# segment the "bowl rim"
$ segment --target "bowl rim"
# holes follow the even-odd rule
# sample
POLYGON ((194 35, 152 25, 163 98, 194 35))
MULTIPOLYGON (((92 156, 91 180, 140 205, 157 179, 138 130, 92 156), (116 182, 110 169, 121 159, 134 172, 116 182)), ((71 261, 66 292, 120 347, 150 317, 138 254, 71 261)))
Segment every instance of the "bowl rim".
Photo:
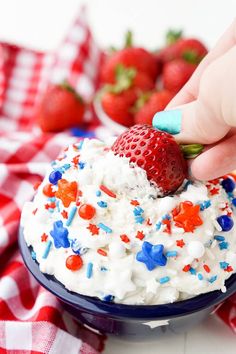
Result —
POLYGON ((216 306, 236 292, 236 273, 226 280, 225 285, 228 290, 224 293, 218 290, 198 295, 192 298, 172 303, 155 305, 129 305, 103 301, 98 298, 81 295, 66 289, 63 284, 58 281, 54 276, 43 273, 39 270, 39 264, 32 259, 31 253, 32 247, 28 247, 23 235, 23 228, 21 225, 19 229, 18 241, 21 254, 25 264, 29 271, 40 284, 50 292, 64 302, 80 310, 94 314, 118 319, 143 320, 159 320, 175 318, 182 316, 186 316, 205 309, 216 306))

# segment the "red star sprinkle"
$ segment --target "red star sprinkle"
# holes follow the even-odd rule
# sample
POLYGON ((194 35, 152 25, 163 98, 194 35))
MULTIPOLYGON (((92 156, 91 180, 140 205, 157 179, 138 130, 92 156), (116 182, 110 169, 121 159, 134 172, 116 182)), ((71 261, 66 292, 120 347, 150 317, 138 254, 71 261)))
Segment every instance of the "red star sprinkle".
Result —
POLYGON ((76 167, 78 165, 79 161, 79 159, 80 155, 75 156, 72 160, 73 163, 76 167))
POLYGON ((232 266, 226 266, 228 267, 223 270, 227 272, 232 272, 233 270, 232 266))
POLYGON ((131 200, 130 204, 134 206, 136 206, 140 205, 138 201, 136 200, 131 200))
POLYGON ((86 228, 91 232, 92 235, 98 235, 99 234, 99 230, 100 230, 98 226, 97 228, 97 226, 93 224, 88 224, 90 225, 86 228))
POLYGON ((169 234, 171 234, 171 221, 168 219, 164 219, 163 221, 162 219, 162 224, 166 225, 166 228, 162 231, 165 232, 169 234))
POLYGON ((41 235, 41 240, 42 242, 46 242, 48 238, 48 235, 45 233, 43 233, 42 237, 41 235))
POLYGON ((210 190, 210 194, 213 195, 211 196, 219 194, 219 188, 214 188, 210 190))
POLYGON ((38 209, 37 207, 36 209, 32 211, 32 214, 35 215, 38 209))
POLYGON ((141 240, 143 240, 143 239, 145 236, 143 232, 144 231, 138 231, 135 237, 141 240))
POLYGON ((61 213, 61 214, 63 217, 63 218, 67 219, 68 218, 68 214, 66 210, 63 210, 61 213))
POLYGON ((129 243, 130 241, 130 240, 127 235, 123 234, 124 235, 120 235, 121 240, 126 243, 129 243))
POLYGON ((176 240, 176 244, 178 247, 183 248, 184 245, 185 247, 185 241, 184 243, 183 239, 179 240, 176 240))
POLYGON ((176 226, 182 228, 187 232, 193 232, 196 226, 199 226, 203 224, 203 222, 199 215, 200 209, 200 205, 193 205, 193 203, 189 201, 185 201, 180 203, 179 208, 177 208, 178 212, 177 215, 173 215, 173 218, 176 226))
POLYGON ((45 209, 49 209, 49 208, 53 209, 57 206, 56 205, 54 202, 50 202, 52 203, 45 204, 45 209))
POLYGON ((69 207, 70 203, 76 200, 77 192, 77 183, 76 181, 70 182, 65 179, 60 179, 58 182, 58 190, 56 193, 56 197, 62 200, 64 207, 69 207))

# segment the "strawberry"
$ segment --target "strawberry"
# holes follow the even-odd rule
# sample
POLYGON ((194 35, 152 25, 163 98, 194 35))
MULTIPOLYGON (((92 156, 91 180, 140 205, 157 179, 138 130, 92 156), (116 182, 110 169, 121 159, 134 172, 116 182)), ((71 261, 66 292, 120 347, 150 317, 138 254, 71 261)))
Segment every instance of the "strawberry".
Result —
POLYGON ((159 62, 165 63, 172 60, 179 59, 189 59, 196 64, 200 62, 203 57, 209 52, 203 43, 197 39, 193 38, 181 38, 182 34, 180 30, 179 32, 169 31, 166 37, 167 46, 157 53, 156 57, 159 62))
POLYGON ((116 73, 116 82, 112 89, 113 90, 115 89, 116 92, 120 92, 127 89, 132 88, 130 87, 135 88, 141 91, 148 91, 154 89, 155 86, 153 81, 149 76, 142 72, 137 71, 134 67, 126 68, 121 64, 119 64, 116 68, 115 75, 116 73))
POLYGON ((166 90, 162 90, 164 91, 156 92, 152 93, 148 100, 147 101, 138 111, 135 115, 135 116, 134 120, 136 124, 147 124, 151 125, 154 114, 157 112, 164 110, 167 105, 173 97, 172 93, 166 90))
POLYGON ((180 147, 176 142, 172 135, 157 130, 147 125, 135 125, 119 136, 112 146, 112 151, 122 157, 124 156, 129 159, 130 163, 135 164, 144 169, 146 172, 148 180, 159 188, 162 196, 175 192, 181 185, 186 177, 187 169, 187 165, 182 153, 180 147))
POLYGON ((114 92, 105 91, 101 99, 101 104, 103 109, 108 116, 118 123, 127 126, 131 126, 133 123, 133 114, 131 108, 137 99, 137 95, 135 90, 131 88, 127 90, 116 93, 114 92))
POLYGON ((54 132, 61 131, 68 128, 75 126, 82 123, 85 110, 85 104, 80 96, 76 93, 74 89, 66 83, 60 85, 54 85, 48 88, 46 92, 43 96, 37 111, 37 120, 39 125, 44 132, 54 132))
POLYGON ((165 89, 170 91, 174 93, 177 93, 184 85, 190 78, 197 66, 196 64, 193 64, 186 61, 182 59, 177 59, 172 61, 165 64, 163 70, 163 86, 165 89))
POLYGON ((115 83, 115 73, 117 65, 121 64, 125 67, 131 67, 135 68, 139 72, 146 74, 154 83, 156 79, 158 74, 158 66, 155 58, 153 54, 142 48, 133 47, 129 47, 114 53, 104 62, 101 73, 101 78, 103 82, 110 83, 115 83))

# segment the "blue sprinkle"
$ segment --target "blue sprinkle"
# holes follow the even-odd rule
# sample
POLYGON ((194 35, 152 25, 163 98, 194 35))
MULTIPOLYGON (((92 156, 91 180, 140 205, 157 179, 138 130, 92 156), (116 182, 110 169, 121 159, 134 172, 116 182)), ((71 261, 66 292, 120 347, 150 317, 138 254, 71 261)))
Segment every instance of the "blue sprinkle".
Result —
POLYGON ((221 270, 222 269, 226 269, 229 265, 229 263, 222 261, 223 262, 219 262, 221 270))
POLYGON ((164 247, 162 244, 154 245, 146 241, 144 241, 142 245, 142 250, 138 252, 136 256, 136 260, 145 264, 148 270, 151 271, 157 267, 158 266, 165 266, 167 262, 167 258, 164 254, 164 247))
POLYGON ((167 256, 165 257, 176 257, 178 253, 177 251, 167 251, 165 255, 167 256))
POLYGON ((56 198, 54 197, 49 197, 48 200, 50 202, 55 202, 56 200, 56 198))
POLYGON ((77 209, 77 208, 76 206, 72 206, 72 208, 70 210, 67 221, 66 222, 66 226, 70 226, 76 213, 77 209))
POLYGON ((184 190, 187 190, 188 186, 192 184, 192 181, 188 180, 185 184, 184 186, 184 190))
POLYGON ((142 216, 135 216, 135 222, 141 224, 143 223, 144 219, 142 216))
POLYGON ((197 275, 199 280, 203 280, 203 275, 201 273, 197 273, 199 274, 197 275))
POLYGON ((220 250, 227 249, 228 249, 229 244, 230 243, 226 242, 222 241, 224 242, 220 242, 218 245, 220 249, 220 250))
POLYGON ((197 273, 195 269, 191 267, 189 270, 189 271, 192 275, 196 275, 197 273))
POLYGON ((48 208, 48 212, 53 213, 54 212, 54 208, 48 208))
POLYGON ((202 211, 206 209, 211 206, 211 201, 209 200, 208 200, 204 201, 204 202, 200 204, 200 210, 202 211))
POLYGON ((44 252, 42 256, 43 259, 46 259, 47 258, 50 251, 51 245, 52 245, 52 241, 48 241, 45 248, 44 252))
POLYGON ((225 239, 225 237, 220 235, 215 235, 214 238, 215 240, 220 241, 224 241, 225 239))
POLYGON ((207 280, 210 281, 208 282, 212 283, 216 281, 217 277, 217 275, 213 276, 207 280))
POLYGON ((133 212, 134 216, 139 216, 145 211, 140 207, 138 206, 134 208, 133 212))
POLYGON ((87 266, 87 268, 86 275, 88 279, 89 277, 89 280, 92 276, 93 270, 93 263, 89 262, 87 266))
POLYGON ((235 183, 232 178, 228 178, 224 179, 221 183, 222 187, 224 188, 227 193, 229 193, 233 192, 233 191, 235 187, 235 183))
POLYGON ((36 260, 36 252, 32 251, 31 254, 32 259, 35 260, 36 260))
POLYGON ((165 219, 169 220, 171 219, 171 218, 169 214, 165 214, 162 218, 162 220, 167 220, 165 219))
POLYGON ((86 164, 85 162, 79 162, 78 165, 81 170, 84 169, 84 168, 86 164))
POLYGON ((227 215, 222 215, 217 218, 217 222, 218 222, 222 229, 222 231, 226 231, 226 232, 231 230, 233 228, 234 224, 234 223, 231 217, 227 215))
POLYGON ((101 272, 104 272, 108 270, 106 267, 103 266, 100 268, 101 272))
POLYGON ((96 196, 99 197, 101 196, 101 191, 99 190, 96 191, 96 196))
POLYGON ((170 278, 169 276, 166 276, 159 279, 160 284, 163 284, 169 282, 170 278))
POLYGON ((236 208, 236 198, 233 198, 232 201, 233 206, 235 206, 236 208))
POLYGON ((71 241, 71 247, 73 252, 78 255, 82 255, 86 253, 90 249, 86 247, 81 247, 81 246, 80 242, 76 239, 73 240, 69 240, 71 241))
POLYGON ((114 300, 114 296, 112 295, 107 295, 103 297, 103 300, 108 302, 112 302, 114 300))
POLYGON ((100 228, 106 232, 107 233, 112 233, 112 229, 105 225, 106 224, 100 223, 98 225, 99 229, 100 228))
POLYGON ((77 149, 80 150, 82 149, 84 142, 84 140, 81 140, 77 145, 77 149))
POLYGON ((160 221, 156 224, 156 231, 160 230, 161 226, 162 225, 160 221))
POLYGON ((58 199, 56 202, 56 204, 58 212, 60 212, 60 203, 58 199))
POLYGON ((70 247, 70 243, 68 237, 68 230, 63 226, 63 222, 60 220, 53 222, 53 229, 54 230, 50 231, 50 235, 53 237, 54 241, 54 245, 56 248, 60 248, 61 247, 66 248, 70 247))
POLYGON ((52 171, 49 176, 49 182, 55 185, 56 185, 58 181, 62 178, 62 173, 58 170, 54 170, 56 171, 52 171))
POLYGON ((55 166, 57 163, 55 160, 51 162, 51 166, 55 166))
POLYGON ((100 206, 102 208, 106 208, 107 207, 107 203, 104 201, 100 201, 96 203, 99 205, 97 206, 100 206))
POLYGON ((64 164, 62 167, 62 168, 64 171, 63 172, 69 169, 70 169, 71 165, 72 164, 67 163, 69 164, 64 164))

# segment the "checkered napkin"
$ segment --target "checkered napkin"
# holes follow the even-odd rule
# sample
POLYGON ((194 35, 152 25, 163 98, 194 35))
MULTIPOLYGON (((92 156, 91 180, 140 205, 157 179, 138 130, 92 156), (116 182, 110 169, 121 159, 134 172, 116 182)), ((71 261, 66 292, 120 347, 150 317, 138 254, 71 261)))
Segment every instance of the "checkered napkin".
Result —
MULTIPOLYGON (((97 72, 102 55, 96 46, 86 23, 86 13, 82 10, 61 45, 55 53, 42 53, 33 51, 4 43, 0 43, 0 353, 56 353, 85 354, 101 352, 103 347, 104 338, 90 331, 77 323, 63 308, 56 297, 41 287, 27 271, 17 248, 17 236, 21 211, 25 201, 32 198, 34 191, 33 186, 42 179, 49 162, 55 158, 63 146, 76 141, 68 132, 57 134, 42 134, 35 124, 34 119, 34 111, 41 94, 49 83, 57 83, 67 79, 87 100, 91 99, 96 88, 97 72)), ((87 129, 95 133, 102 130, 94 118, 92 123, 88 123, 87 129)), ((87 120, 93 119, 93 113, 91 109, 87 113, 87 120)))

